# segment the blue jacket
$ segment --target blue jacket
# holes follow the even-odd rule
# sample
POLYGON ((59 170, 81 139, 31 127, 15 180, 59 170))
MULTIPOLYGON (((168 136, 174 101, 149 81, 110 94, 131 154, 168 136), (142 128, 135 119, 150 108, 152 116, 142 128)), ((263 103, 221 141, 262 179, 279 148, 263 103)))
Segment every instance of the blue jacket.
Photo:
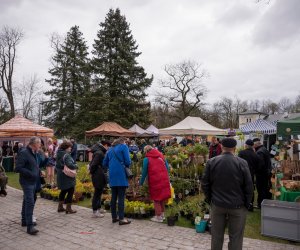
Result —
POLYGON ((128 187, 128 181, 126 176, 124 166, 129 167, 131 163, 129 152, 127 145, 123 144, 118 144, 116 145, 111 147, 106 154, 106 155, 103 161, 103 167, 108 168, 109 170, 109 183, 110 187, 119 186, 123 186, 128 187), (116 157, 116 154, 119 159, 119 161, 116 157))
POLYGON ((27 147, 23 149, 19 152, 17 157, 15 171, 18 173, 20 173, 19 177, 19 181, 21 185, 36 185, 40 177, 40 173, 39 164, 38 154, 33 152, 31 148, 28 145, 27 147))

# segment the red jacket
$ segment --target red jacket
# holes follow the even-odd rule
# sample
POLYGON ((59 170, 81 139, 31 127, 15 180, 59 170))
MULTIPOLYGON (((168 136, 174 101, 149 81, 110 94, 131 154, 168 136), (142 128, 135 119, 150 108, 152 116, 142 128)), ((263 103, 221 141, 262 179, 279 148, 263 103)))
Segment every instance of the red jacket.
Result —
POLYGON ((170 183, 169 178, 168 172, 163 155, 156 149, 153 149, 147 153, 146 156, 148 159, 148 180, 150 199, 156 201, 162 201, 167 199, 171 197, 170 183))
POLYGON ((219 155, 222 153, 222 148, 220 143, 214 145, 212 144, 210 145, 209 150, 209 159, 219 155))

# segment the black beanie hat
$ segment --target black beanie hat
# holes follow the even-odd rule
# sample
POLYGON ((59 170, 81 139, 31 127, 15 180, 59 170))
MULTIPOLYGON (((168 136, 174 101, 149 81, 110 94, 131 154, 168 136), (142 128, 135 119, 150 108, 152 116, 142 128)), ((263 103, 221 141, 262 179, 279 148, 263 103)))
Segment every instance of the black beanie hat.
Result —
POLYGON ((222 146, 223 146, 227 148, 232 148, 236 147, 237 143, 237 141, 235 139, 231 138, 224 138, 224 140, 223 138, 221 142, 222 146))
POLYGON ((253 146, 254 144, 252 140, 251 139, 247 139, 245 143, 245 144, 249 146, 253 146))

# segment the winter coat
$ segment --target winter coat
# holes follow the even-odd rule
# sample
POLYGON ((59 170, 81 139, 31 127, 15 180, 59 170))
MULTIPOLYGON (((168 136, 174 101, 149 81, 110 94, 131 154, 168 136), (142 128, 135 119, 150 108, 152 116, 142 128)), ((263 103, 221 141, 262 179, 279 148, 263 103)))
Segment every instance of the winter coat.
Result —
POLYGON ((220 143, 216 144, 211 144, 209 148, 209 159, 219 155, 222 153, 222 148, 220 143))
POLYGON ((271 163, 271 159, 269 151, 262 145, 256 148, 256 153, 258 156, 260 160, 260 165, 258 170, 256 174, 259 176, 265 177, 269 177, 271 174, 272 167, 271 163))
POLYGON ((238 155, 241 158, 247 161, 252 178, 253 181, 254 179, 254 174, 257 173, 259 167, 260 161, 259 157, 257 155, 252 148, 247 148, 247 149, 240 151, 238 155))
POLYGON ((35 185, 40 177, 40 172, 38 158, 38 153, 34 153, 31 148, 28 145, 27 147, 20 151, 18 154, 16 162, 15 172, 20 173, 19 177, 19 181, 22 186, 25 185, 35 185))
POLYGON ((248 165, 246 161, 230 153, 225 153, 211 159, 207 162, 203 178, 202 179, 202 189, 208 202, 212 202, 213 204, 217 206, 231 209, 244 207, 248 208, 251 202, 253 194, 253 185, 248 165))
POLYGON ((70 154, 64 150, 58 149, 57 155, 56 158, 57 181, 57 185, 60 190, 65 190, 70 188, 75 187, 76 183, 76 178, 73 178, 66 175, 63 172, 64 165, 73 170, 78 168, 77 167, 77 166, 70 154))
POLYGON ((163 155, 156 149, 153 149, 146 153, 146 158, 145 156, 143 164, 142 177, 140 183, 142 185, 145 179, 145 175, 148 175, 148 183, 149 189, 150 199, 156 201, 162 201, 167 199, 171 197, 170 182, 168 172, 167 162, 164 159, 163 155))
POLYGON ((109 183, 110 187, 118 186, 121 187, 128 187, 128 181, 126 176, 124 167, 130 167, 131 161, 128 148, 126 144, 116 144, 111 147, 106 154, 106 155, 103 161, 103 167, 109 169, 109 183))
POLYGON ((107 183, 105 175, 104 170, 102 167, 102 163, 105 156, 105 154, 107 150, 100 144, 95 144, 91 149, 91 153, 92 151, 93 155, 92 159, 89 165, 89 169, 92 177, 92 181, 94 188, 96 188, 103 189, 106 185, 107 183))

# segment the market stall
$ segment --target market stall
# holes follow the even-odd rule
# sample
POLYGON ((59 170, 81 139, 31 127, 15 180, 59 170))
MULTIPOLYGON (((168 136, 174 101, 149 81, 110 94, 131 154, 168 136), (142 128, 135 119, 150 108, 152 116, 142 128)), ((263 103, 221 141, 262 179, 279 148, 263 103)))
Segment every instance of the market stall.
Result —
MULTIPOLYGON (((20 115, 16 115, 15 117, 4 123, 0 127, 0 136, 1 146, 5 142, 11 150, 12 146, 15 142, 19 142, 24 144, 22 145, 27 145, 29 141, 31 136, 37 136, 41 138, 47 144, 47 139, 53 137, 53 130, 49 128, 36 124, 20 115)), ((2 164, 6 171, 11 172, 13 171, 14 159, 13 155, 4 155, 2 159, 2 164)))
POLYGON ((134 124, 130 129, 129 127, 129 130, 135 133, 135 137, 142 137, 140 138, 145 137, 143 138, 148 137, 152 137, 159 136, 157 135, 152 132, 145 130, 137 125, 138 124, 134 124))
POLYGON ((199 117, 193 117, 189 116, 185 118, 185 119, 178 123, 172 126, 167 128, 159 129, 159 134, 162 135, 226 135, 228 131, 221 129, 217 128, 204 121, 204 120, 199 117))
POLYGON ((117 137, 121 136, 128 137, 135 137, 135 133, 129 130, 124 128, 118 124, 114 122, 103 122, 101 125, 91 130, 87 131, 86 132, 86 136, 90 137, 93 136, 108 136, 117 137))

